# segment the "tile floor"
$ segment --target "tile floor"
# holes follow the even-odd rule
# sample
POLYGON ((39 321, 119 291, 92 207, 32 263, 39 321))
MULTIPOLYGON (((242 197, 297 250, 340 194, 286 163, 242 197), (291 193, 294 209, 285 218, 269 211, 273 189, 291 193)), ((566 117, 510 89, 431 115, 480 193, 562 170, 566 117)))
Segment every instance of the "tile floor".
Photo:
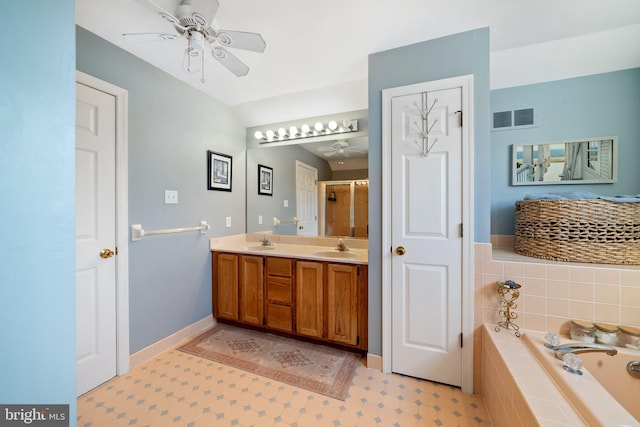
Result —
POLYGON ((385 374, 361 365, 357 369, 345 401, 330 398, 234 368, 174 350, 170 350, 133 369, 124 376, 115 378, 77 399, 77 427, 166 426, 210 427, 215 426, 295 426, 299 427, 326 426, 395 426, 399 427, 422 426, 492 426, 481 397, 463 394, 458 388, 393 374, 385 374))

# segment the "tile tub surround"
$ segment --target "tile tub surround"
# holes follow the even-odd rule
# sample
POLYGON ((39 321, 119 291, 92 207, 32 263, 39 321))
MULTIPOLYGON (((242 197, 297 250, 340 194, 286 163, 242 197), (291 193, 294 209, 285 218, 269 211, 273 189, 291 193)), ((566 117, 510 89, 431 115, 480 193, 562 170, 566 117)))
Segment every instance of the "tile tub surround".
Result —
POLYGON ((484 380, 481 392, 494 427, 563 426, 588 426, 569 402, 529 351, 522 340, 509 331, 496 332, 491 325, 483 325, 480 330, 484 340, 482 354, 482 371, 484 380))
POLYGON ((337 244, 340 237, 316 237, 277 235, 269 233, 250 233, 214 238, 210 239, 210 250, 269 256, 275 256, 334 262, 362 264, 368 264, 368 240, 362 239, 342 238, 349 251, 344 256, 328 256, 321 253, 334 253, 337 244), (273 246, 262 247, 260 240, 266 236, 273 244, 273 246))
POLYGON ((523 330, 522 338, 517 338, 514 334, 504 330, 496 332, 493 325, 485 324, 482 328, 484 342, 482 367, 485 380, 482 394, 495 427, 532 426, 640 426, 639 422, 632 417, 597 381, 587 370, 582 376, 569 374, 562 367, 563 363, 555 358, 550 350, 544 346, 544 332, 523 330))
MULTIPOLYGON (((522 328, 544 332, 549 331, 568 336, 570 319, 576 319, 640 327, 640 266, 621 266, 556 262, 521 256, 504 247, 494 247, 486 243, 475 243, 474 348, 474 392, 479 393, 482 388, 481 357, 482 353, 481 324, 498 322, 499 302, 495 282, 510 279, 522 285, 515 312, 519 315, 515 322, 522 328)), ((509 244, 509 236, 500 236, 505 246, 509 244)), ((499 243, 493 235, 492 241, 499 243)))

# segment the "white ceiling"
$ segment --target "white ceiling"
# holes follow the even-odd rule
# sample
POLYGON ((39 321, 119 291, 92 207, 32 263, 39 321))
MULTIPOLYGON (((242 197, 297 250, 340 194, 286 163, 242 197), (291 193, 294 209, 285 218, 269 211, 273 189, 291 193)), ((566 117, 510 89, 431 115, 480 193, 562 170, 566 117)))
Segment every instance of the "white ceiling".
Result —
MULTIPOLYGON (((264 53, 231 50, 252 69, 246 77, 237 78, 212 59, 206 62, 206 84, 201 84, 198 76, 181 71, 185 40, 136 42, 124 39, 121 33, 140 32, 173 32, 172 26, 144 5, 145 0, 76 0, 77 24, 227 104, 235 111, 246 127, 343 111, 367 108, 366 86, 368 54, 481 27, 490 27, 492 56, 507 64, 513 63, 503 55, 525 46, 544 46, 560 39, 587 37, 590 33, 609 32, 620 27, 633 28, 636 36, 640 27, 640 1, 632 0, 396 0, 388 2, 365 0, 274 0, 221 0, 213 28, 261 33, 267 45, 264 53)), ((637 41, 628 39, 623 43, 603 49, 624 51, 637 46, 637 41)), ((180 0, 152 0, 172 12, 180 0)), ((618 55, 626 58, 634 56, 632 64, 639 63, 640 50, 618 55)), ((590 44, 582 45, 588 52, 590 44)))

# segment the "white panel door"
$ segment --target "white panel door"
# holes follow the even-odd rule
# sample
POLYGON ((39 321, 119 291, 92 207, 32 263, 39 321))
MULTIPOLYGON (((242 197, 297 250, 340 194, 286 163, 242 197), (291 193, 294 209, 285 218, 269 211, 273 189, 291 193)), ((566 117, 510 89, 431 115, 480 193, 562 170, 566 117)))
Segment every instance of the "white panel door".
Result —
POLYGON ((107 251, 115 251, 116 232, 115 201, 115 100, 113 96, 81 84, 76 83, 76 252, 76 344, 77 390, 78 395, 85 393, 116 375, 116 257, 107 251))
POLYGON ((318 173, 317 169, 296 160, 296 217, 298 218, 297 231, 297 235, 310 236, 318 236, 318 203, 317 180, 318 173))
POLYGON ((391 101, 391 238, 393 255, 391 263, 392 333, 392 371, 457 386, 461 386, 461 345, 462 240, 460 232, 462 213, 462 130, 460 122, 461 87, 394 97, 391 101))

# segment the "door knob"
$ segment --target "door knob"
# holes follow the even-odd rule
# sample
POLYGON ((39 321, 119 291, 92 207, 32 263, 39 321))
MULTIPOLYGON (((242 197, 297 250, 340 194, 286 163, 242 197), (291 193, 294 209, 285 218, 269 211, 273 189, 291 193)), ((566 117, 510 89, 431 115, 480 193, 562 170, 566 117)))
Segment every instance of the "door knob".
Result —
POLYGON ((402 246, 398 246, 395 251, 397 255, 403 256, 406 252, 406 249, 402 246))
POLYGON ((104 248, 99 254, 101 258, 105 259, 113 257, 115 253, 114 252, 114 251, 108 248, 104 248))

